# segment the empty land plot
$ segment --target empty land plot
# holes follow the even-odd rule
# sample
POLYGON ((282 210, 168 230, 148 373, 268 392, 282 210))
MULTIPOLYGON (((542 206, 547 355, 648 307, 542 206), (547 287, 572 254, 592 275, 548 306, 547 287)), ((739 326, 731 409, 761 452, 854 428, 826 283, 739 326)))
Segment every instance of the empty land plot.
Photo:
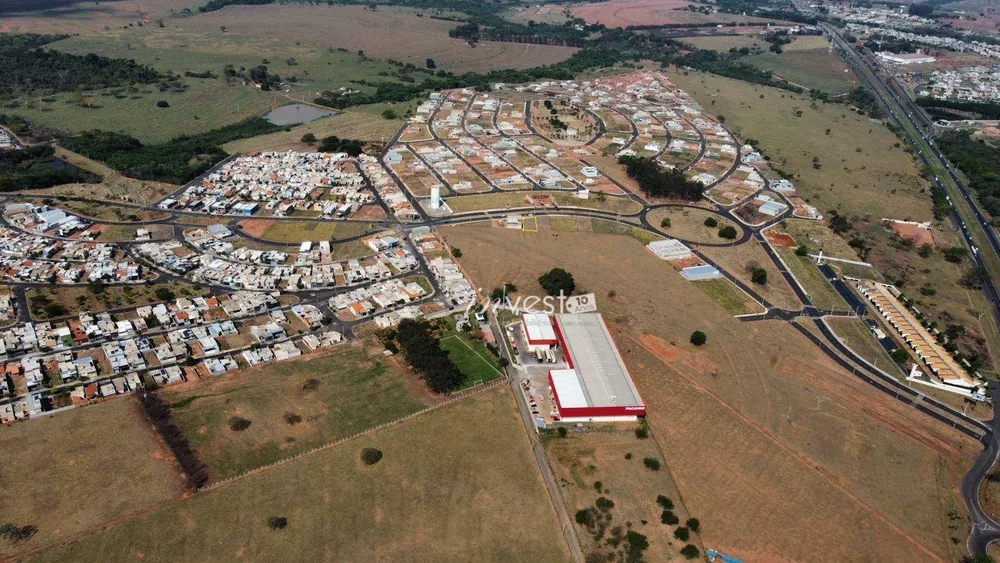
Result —
POLYGON ((261 234, 258 238, 279 243, 299 243, 307 241, 340 240, 359 236, 381 230, 379 225, 368 223, 320 221, 276 221, 261 234))
POLYGON ((472 339, 461 335, 455 334, 441 338, 441 347, 446 350, 450 358, 467 377, 465 387, 470 387, 474 385, 484 383, 502 377, 500 369, 481 341, 472 339))
POLYGON ((183 479, 172 465, 172 454, 158 439, 144 418, 136 401, 129 396, 73 410, 54 416, 0 428, 0 445, 7 454, 0 469, 0 503, 3 507, 3 521, 19 526, 34 525, 39 529, 36 536, 13 545, 5 541, 0 544, 0 556, 6 557, 71 536, 132 512, 178 496, 183 492, 183 479))
POLYGON ((921 179, 911 156, 895 146, 899 140, 885 128, 839 104, 821 104, 812 109, 810 98, 785 91, 692 71, 686 76, 682 73, 669 73, 670 79, 705 107, 725 116, 727 126, 740 136, 758 139, 763 150, 775 165, 796 176, 795 184, 801 196, 826 214, 833 210, 849 217, 863 218, 867 222, 878 222, 880 218, 904 215, 915 221, 931 221, 932 215, 926 180, 921 179), (812 158, 819 157, 819 168, 814 168, 812 158))
POLYGON ((249 117, 262 115, 278 100, 288 100, 275 93, 262 92, 258 88, 228 85, 221 79, 183 78, 188 87, 184 92, 160 92, 155 85, 139 85, 137 92, 116 95, 110 91, 96 91, 80 94, 57 94, 48 99, 53 101, 29 101, 16 108, 5 108, 4 112, 20 115, 36 123, 61 130, 73 132, 92 129, 112 130, 130 135, 145 143, 160 143, 180 135, 196 134, 236 122, 249 117), (157 107, 157 101, 166 101, 170 107, 157 107))
POLYGON ((733 315, 746 315, 766 312, 764 308, 728 279, 723 278, 719 279, 696 281, 692 283, 716 301, 727 311, 733 315))
POLYGON ((798 256, 793 249, 785 247, 776 247, 776 251, 784 261, 788 269, 801 285, 810 298, 814 306, 826 311, 846 311, 850 308, 843 299, 830 284, 819 270, 813 260, 807 256, 798 256))
MULTIPOLYGON (((526 201, 524 193, 506 193, 500 194, 495 193, 480 195, 472 195, 448 198, 447 203, 455 213, 461 213, 497 209, 530 207, 526 201)), ((624 197, 607 197, 604 202, 595 197, 588 199, 578 199, 565 192, 553 192, 533 191, 530 195, 537 196, 546 194, 551 195, 556 203, 561 207, 575 207, 600 210, 620 214, 634 214, 641 210, 641 205, 624 197)), ((545 211, 539 207, 539 212, 545 211)))
POLYGON ((457 72, 496 70, 510 68, 520 69, 555 63, 570 57, 577 49, 568 47, 482 41, 473 48, 462 40, 448 37, 448 33, 458 23, 417 16, 413 10, 381 7, 375 12, 359 6, 271 4, 255 6, 231 6, 221 10, 181 20, 177 25, 190 33, 197 33, 221 41, 220 26, 226 26, 225 34, 253 41, 292 44, 296 42, 322 50, 343 48, 352 53, 363 51, 366 56, 382 59, 390 58, 412 63, 423 69, 426 58, 433 58, 438 67, 457 72), (261 21, 269 24, 262 30, 261 21))
POLYGON ((127 560, 141 555, 152 560, 218 561, 238 556, 257 561, 488 560, 511 561, 570 561, 570 557, 513 402, 505 388, 490 391, 262 473, 232 483, 121 524, 69 545, 44 553, 40 559, 56 561, 127 560), (362 448, 377 448, 385 455, 375 466, 365 466, 359 458, 362 448), (276 531, 268 528, 269 517, 287 517, 287 528, 276 531), (510 525, 515 513, 517 526, 510 525))
MULTIPOLYGON (((614 502, 610 528, 632 522, 631 530, 647 536, 650 546, 644 555, 646 561, 684 560, 678 551, 687 543, 675 540, 673 534, 677 526, 661 524, 662 507, 655 502, 660 494, 666 497, 675 504, 672 510, 681 522, 678 526, 682 526, 692 515, 688 513, 669 471, 669 464, 653 439, 638 439, 630 427, 623 425, 617 428, 606 427, 590 432, 572 433, 566 438, 550 438, 545 440, 545 446, 563 497, 571 513, 593 507, 598 497, 604 497, 614 502), (643 460, 648 457, 657 458, 664 465, 658 472, 643 467, 643 460), (630 460, 624 457, 631 453, 630 460), (596 490, 599 482, 601 490, 596 490)), ((597 551, 608 553, 608 548, 593 540, 593 534, 577 523, 577 535, 583 544, 584 555, 597 551)), ((692 533, 691 543, 698 543, 697 537, 692 533)))
POLYGON ((652 210, 647 216, 650 225, 661 230, 669 236, 694 243, 718 243, 724 240, 717 235, 721 227, 730 226, 736 228, 738 233, 742 233, 742 226, 707 210, 690 207, 665 207, 652 210), (710 218, 715 221, 716 226, 709 226, 704 223, 710 218), (669 226, 664 226, 664 220, 669 220, 669 226))
POLYGON ((66 211, 94 221, 105 221, 111 223, 131 223, 163 220, 169 218, 170 214, 161 212, 116 205, 105 202, 95 202, 72 200, 58 201, 53 205, 66 211))
POLYGON ((578 4, 570 8, 573 15, 590 23, 601 23, 609 28, 624 27, 635 25, 700 24, 737 22, 752 23, 762 23, 776 20, 717 13, 708 15, 686 10, 692 3, 685 0, 614 0, 606 2, 578 4))
POLYGON ((84 1, 38 0, 28 0, 4 5, 0 22, 0 32, 40 33, 45 34, 78 34, 98 33, 108 28, 117 28, 132 25, 141 20, 151 24, 155 19, 167 17, 186 8, 193 10, 205 3, 200 0, 139 0, 135 2, 113 2, 97 3, 84 1))
POLYGON ((951 543, 950 536, 964 537, 969 525, 964 519, 949 520, 948 511, 963 512, 957 484, 981 448, 977 443, 881 393, 841 369, 789 325, 778 321, 743 323, 722 311, 711 299, 630 238, 579 234, 570 235, 456 227, 440 229, 448 243, 463 249, 462 265, 476 284, 489 288, 510 281, 526 294, 542 294, 536 277, 555 265, 573 273, 578 286, 598 295, 598 307, 613 328, 616 343, 649 409, 648 420, 680 491, 687 509, 702 522, 704 544, 747 560, 853 560, 860 541, 874 560, 954 559, 964 553, 964 546, 951 543), (707 345, 696 348, 686 343, 694 329, 707 333, 707 345))
POLYGON ((163 301, 155 296, 158 289, 167 289, 177 297, 185 297, 204 296, 210 294, 208 290, 191 284, 174 282, 151 284, 97 287, 91 288, 82 286, 68 287, 53 287, 42 289, 29 289, 27 295, 29 301, 39 296, 43 296, 52 302, 59 304, 68 311, 80 311, 99 312, 126 307, 135 307, 163 301))
MULTIPOLYGON (((302 136, 312 133, 318 140, 331 135, 346 139, 356 139, 368 142, 381 142, 392 138, 402 125, 399 120, 388 120, 377 114, 364 111, 350 110, 295 127, 290 130, 234 141, 222 146, 229 154, 262 151, 314 151, 317 145, 301 142, 302 136)), ((389 109, 388 105, 378 104, 378 108, 389 109)), ((394 111, 398 112, 401 104, 396 104, 394 111)))
POLYGON ((747 56, 744 60, 762 69, 770 71, 786 80, 809 89, 819 90, 831 94, 844 94, 857 86, 857 79, 843 58, 835 51, 829 50, 827 41, 821 36, 805 36, 784 47, 783 53, 779 54, 768 52, 747 56))
POLYGON ((680 41, 693 45, 698 48, 719 51, 727 51, 734 48, 739 49, 743 47, 758 47, 763 48, 767 45, 756 37, 745 35, 718 35, 714 36, 702 36, 679 38, 680 41))
POLYGON ((773 262, 756 239, 752 239, 741 245, 729 247, 704 247, 699 250, 724 270, 742 282, 777 307, 789 310, 800 310, 803 305, 781 274, 773 262), (767 271, 767 283, 763 285, 752 283, 751 278, 753 269, 759 267, 767 271))
POLYGON ((785 220, 781 226, 781 230, 794 238, 798 246, 806 246, 810 254, 818 254, 821 250, 824 255, 842 259, 860 261, 856 250, 848 245, 847 241, 832 232, 825 222, 801 220, 785 220))
POLYGON ((887 372, 901 378, 904 374, 896 363, 890 359, 886 351, 876 339, 866 324, 856 317, 828 317, 823 319, 833 332, 850 348, 867 361, 887 372))
POLYGON ((425 408, 435 401, 415 376, 407 374, 392 360, 369 354, 361 344, 352 344, 318 358, 308 358, 263 366, 197 387, 168 389, 162 392, 164 401, 173 406, 174 421, 186 436, 213 480, 230 476, 270 463, 333 440, 345 437, 425 408), (248 429, 238 432, 230 429, 229 422, 233 416, 252 421, 248 429), (286 414, 301 417, 298 422, 288 422, 286 414))

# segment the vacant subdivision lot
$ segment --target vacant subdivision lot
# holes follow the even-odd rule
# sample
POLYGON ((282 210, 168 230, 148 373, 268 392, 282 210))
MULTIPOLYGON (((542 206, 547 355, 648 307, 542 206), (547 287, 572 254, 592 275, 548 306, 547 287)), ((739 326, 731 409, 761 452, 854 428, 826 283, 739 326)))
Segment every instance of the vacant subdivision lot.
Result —
POLYGON ((269 241, 279 243, 296 244, 307 241, 339 240, 358 236, 379 230, 378 226, 365 223, 350 222, 314 221, 274 221, 262 219, 260 220, 249 220, 241 222, 241 226, 249 235, 269 241))
MULTIPOLYGON (((315 151, 317 144, 302 143, 302 136, 311 133, 319 140, 330 135, 346 139, 356 139, 368 142, 388 142, 400 128, 402 122, 398 120, 387 120, 377 113, 352 109, 341 113, 292 128, 291 131, 283 131, 236 141, 223 145, 223 149, 230 153, 246 153, 260 151, 315 151)), ((405 113, 404 104, 397 104, 392 108, 399 113, 405 113)), ((388 109, 390 105, 377 105, 381 109, 388 109)))
POLYGON ((6 541, 0 542, 0 557, 6 557, 64 539, 134 511, 145 508, 178 496, 183 492, 183 479, 173 466, 171 453, 159 440, 147 423, 134 399, 126 397, 77 409, 48 418, 0 427, 0 447, 5 453, 0 469, 0 504, 3 508, 2 520, 19 526, 34 525, 39 531, 30 539, 11 545, 6 541))
POLYGON ((774 262, 770 259, 761 245, 755 238, 744 244, 730 247, 704 247, 699 250, 711 260, 777 307, 789 310, 796 310, 801 309, 803 305, 787 282, 778 270, 774 262), (767 271, 767 283, 763 285, 753 283, 751 278, 754 269, 759 267, 767 271))
POLYGON ((649 409, 648 421, 688 510, 701 520, 703 544, 747 560, 800 560, 843 561, 857 558, 859 541, 873 560, 955 559, 962 551, 969 523, 948 517, 963 512, 957 485, 980 445, 878 392, 841 369, 785 322, 741 323, 718 307, 710 298, 630 238, 582 234, 520 233, 496 229, 442 228, 448 243, 463 248, 462 264, 476 284, 489 288, 509 280, 526 293, 539 293, 536 276, 557 265, 575 274, 577 286, 597 295, 598 307, 613 327, 616 342, 649 409), (709 340, 702 348, 687 344, 693 330, 704 330, 709 340))
POLYGON ((162 392, 163 400, 173 406, 174 421, 185 434, 213 479, 231 476, 278 460, 308 449, 410 414, 436 402, 416 376, 405 372, 394 359, 385 359, 376 345, 353 343, 322 356, 260 366, 200 385, 167 389, 162 392), (241 431, 231 431, 230 420, 234 417, 250 420, 250 427, 241 431))
POLYGON ((738 224, 723 218, 719 215, 706 210, 690 207, 668 207, 655 209, 646 216, 652 226, 659 229, 671 237, 695 243, 721 243, 726 241, 718 236, 718 231, 725 226, 732 226, 742 233, 742 227, 738 224), (709 218, 715 220, 716 226, 710 227, 704 223, 709 218), (669 221, 669 226, 664 225, 664 220, 669 221))
POLYGON ((165 288, 177 297, 187 297, 204 296, 210 293, 206 290, 192 284, 173 282, 136 285, 102 286, 87 287, 89 286, 54 287, 27 290, 27 298, 32 301, 39 297, 58 304, 68 311, 79 311, 98 312, 127 307, 136 307, 162 301, 155 295, 158 289, 165 288))
POLYGON ((729 280, 724 278, 691 282, 716 301, 728 312, 733 315, 745 315, 765 312, 764 307, 757 303, 746 293, 729 280))
POLYGON ((776 251, 784 261, 788 269, 796 279, 809 297, 813 305, 823 310, 840 312, 849 310, 848 305, 821 273, 813 259, 807 256, 798 256, 793 249, 786 247, 776 247, 776 251))
POLYGON ((152 560, 215 561, 239 558, 256 561, 492 560, 499 561, 569 561, 569 555, 509 391, 502 387, 264 472, 232 483, 98 533, 86 539, 43 554, 42 560, 67 561, 124 560, 142 557, 152 560), (358 459, 362 448, 378 448, 385 456, 374 466, 366 466, 358 459), (286 517, 288 526, 281 530, 268 529, 268 518, 286 517))
MULTIPOLYGON (((602 496, 614 502, 610 528, 632 522, 631 530, 647 536, 650 546, 645 555, 646 561, 684 560, 678 551, 687 543, 676 540, 673 535, 675 529, 693 516, 687 512, 679 492, 670 475, 669 462, 664 462, 662 453, 653 439, 639 439, 628 424, 617 427, 602 427, 586 432, 572 433, 566 438, 553 437, 546 439, 545 444, 560 490, 571 513, 593 507, 597 498, 602 496), (661 522, 663 508, 655 502, 660 494, 674 502, 672 510, 681 523, 669 526, 661 522), (645 458, 654 458, 661 461, 661 468, 654 472, 643 465, 645 458)), ((597 542, 584 526, 577 525, 576 529, 586 555, 600 550, 607 554, 608 549, 597 542)), ((692 533, 690 543, 699 544, 697 537, 692 533)))
POLYGON ((885 350, 875 338, 868 326, 861 320, 855 317, 826 317, 825 322, 842 341, 846 345, 867 361, 886 372, 901 378, 905 375, 898 365, 892 361, 885 350))

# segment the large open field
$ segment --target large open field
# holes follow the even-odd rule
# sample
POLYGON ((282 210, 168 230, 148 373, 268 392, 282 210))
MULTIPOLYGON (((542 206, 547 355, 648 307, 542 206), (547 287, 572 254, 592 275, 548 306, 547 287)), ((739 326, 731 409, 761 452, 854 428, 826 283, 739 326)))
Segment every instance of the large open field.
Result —
POLYGON ((596 293, 600 309, 614 326, 616 342, 648 407, 651 428, 688 510, 702 522, 704 544, 747 560, 845 561, 859 559, 858 545, 864 545, 864 557, 884 561, 954 559, 961 551, 968 524, 964 519, 952 520, 948 512, 962 513, 956 486, 980 446, 925 416, 882 395, 837 366, 788 325, 777 321, 742 323, 728 315, 707 296, 629 238, 582 234, 556 237, 494 229, 442 228, 446 241, 463 249, 462 265, 478 285, 490 287, 507 280, 526 292, 539 293, 535 277, 555 265, 573 273, 579 286, 596 293), (697 349, 687 343, 693 330, 705 331, 709 343, 697 349))
POLYGON ((265 240, 278 243, 296 244, 306 241, 341 240, 379 231, 379 225, 356 222, 310 221, 273 221, 265 219, 244 220, 239 224, 243 230, 252 236, 265 240))
POLYGON ((75 535, 127 514, 179 496, 184 488, 182 478, 172 465, 172 454, 160 442, 144 418, 135 400, 129 397, 77 409, 48 418, 0 427, 0 447, 5 453, 0 468, 0 501, 3 522, 19 526, 34 525, 39 529, 34 538, 12 545, 6 541, 0 542, 0 557, 6 557, 75 535))
POLYGON ((681 38, 680 41, 693 45, 700 49, 708 49, 718 51, 727 51, 734 48, 737 49, 744 47, 756 47, 765 48, 767 44, 755 37, 748 35, 717 35, 715 36, 698 36, 681 38))
POLYGON ((569 561, 569 555, 509 391, 501 387, 374 433, 176 503, 142 517, 131 519, 76 543, 43 554, 42 560, 69 561, 119 561, 141 557, 150 560, 216 561, 241 558, 254 561, 432 561, 569 561), (361 449, 375 447, 385 453, 378 465, 366 466, 358 459, 361 449), (269 517, 287 517, 287 528, 273 531, 266 526, 269 517))
POLYGON ((406 104, 391 105, 378 105, 378 113, 355 108, 338 114, 294 127, 290 130, 234 141, 223 146, 228 153, 264 151, 314 151, 317 144, 308 144, 301 141, 303 134, 312 133, 318 139, 333 135, 345 139, 355 139, 372 142, 386 142, 393 137, 402 125, 401 120, 388 120, 377 114, 390 107, 399 114, 405 113, 406 104))
POLYGON ((843 94, 857 86, 857 80, 842 57, 834 51, 829 50, 829 43, 823 36, 803 36, 795 39, 791 44, 784 46, 782 54, 776 54, 768 51, 757 55, 748 56, 743 60, 805 88, 820 90, 829 94, 843 94))
POLYGON ((742 22, 747 23, 763 23, 776 21, 761 18, 740 16, 721 13, 704 14, 687 10, 688 5, 698 5, 684 0, 612 0, 607 2, 603 2, 574 5, 571 9, 573 15, 590 23, 600 23, 610 28, 640 25, 696 24, 742 22))
POLYGON ((101 32, 105 27, 116 28, 144 22, 152 24, 158 19, 167 19, 173 12, 178 14, 185 9, 194 10, 205 3, 201 0, 149 0, 97 2, 67 0, 20 0, 0 5, 0 32, 42 33, 49 34, 85 34, 101 32))
POLYGON ((255 368, 201 385, 163 390, 164 401, 173 406, 174 420, 188 438, 213 479, 230 476, 289 456, 299 452, 355 433, 418 411, 436 401, 414 375, 405 373, 395 358, 386 360, 374 346, 354 343, 318 358, 309 357, 255 368), (235 416, 250 420, 250 427, 240 432, 231 431, 227 422, 235 416), (300 422, 291 424, 284 418, 288 413, 302 417, 300 422), (312 380, 319 383, 306 385, 312 380))
POLYGON ((742 245, 730 247, 704 248, 700 249, 707 257, 766 299, 773 305, 788 310, 797 310, 802 308, 802 304, 788 283, 781 275, 773 261, 771 261, 758 241, 753 239, 742 245), (751 279, 753 268, 764 268, 767 272, 767 283, 763 285, 753 283, 751 279))

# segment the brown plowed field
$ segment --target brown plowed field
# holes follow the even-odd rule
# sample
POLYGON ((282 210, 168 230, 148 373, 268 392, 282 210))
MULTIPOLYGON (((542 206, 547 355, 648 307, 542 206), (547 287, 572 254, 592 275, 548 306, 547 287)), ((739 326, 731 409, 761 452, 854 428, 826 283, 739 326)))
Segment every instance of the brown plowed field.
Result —
POLYGON ((968 530, 963 510, 956 486, 979 448, 974 442, 880 393, 838 367, 786 322, 740 323, 665 263, 650 256, 637 241, 626 237, 578 233, 527 233, 467 227, 441 229, 448 242, 463 249, 462 263, 477 285, 489 288, 506 281, 516 284, 522 292, 538 293, 537 276, 554 266, 565 268, 575 276, 577 287, 596 294, 600 310, 612 326, 619 348, 648 407, 650 427, 690 514, 701 519, 703 544, 750 561, 928 561, 957 559, 968 530), (707 333, 709 343, 696 349, 687 342, 694 329, 707 333))

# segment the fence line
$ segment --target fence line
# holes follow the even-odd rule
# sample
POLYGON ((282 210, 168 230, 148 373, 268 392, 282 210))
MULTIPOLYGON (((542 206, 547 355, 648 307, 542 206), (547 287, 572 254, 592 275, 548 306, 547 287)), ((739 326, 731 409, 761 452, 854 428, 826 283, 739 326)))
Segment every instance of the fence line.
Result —
POLYGON ((452 395, 445 401, 391 421, 380 424, 352 435, 329 442, 280 460, 245 471, 241 473, 196 489, 198 493, 206 492, 228 484, 234 481, 257 474, 301 458, 336 446, 387 427, 396 425, 416 417, 495 387, 507 381, 506 377, 484 384, 480 384, 471 388, 452 395))

